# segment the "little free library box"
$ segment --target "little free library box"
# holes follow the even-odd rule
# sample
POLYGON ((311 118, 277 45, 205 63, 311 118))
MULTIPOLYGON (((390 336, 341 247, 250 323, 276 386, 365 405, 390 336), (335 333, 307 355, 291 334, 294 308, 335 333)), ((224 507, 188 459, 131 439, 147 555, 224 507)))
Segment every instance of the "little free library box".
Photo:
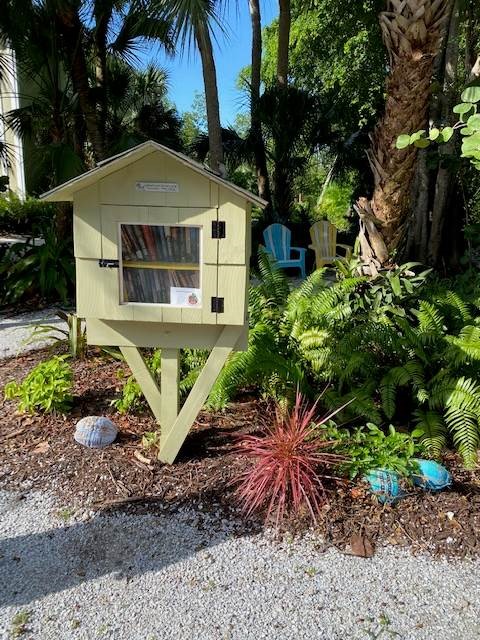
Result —
POLYGON ((100 163, 97 167, 44 194, 45 201, 72 201, 73 205, 77 295, 77 314, 86 319, 88 344, 119 346, 161 427, 160 460, 173 462, 221 369, 231 351, 245 349, 247 337, 247 296, 249 277, 251 205, 266 206, 262 199, 228 182, 187 157, 153 141, 149 141, 100 163), (183 406, 179 410, 179 348, 211 348, 210 356, 183 406), (138 347, 161 347, 161 389, 151 374, 138 347))

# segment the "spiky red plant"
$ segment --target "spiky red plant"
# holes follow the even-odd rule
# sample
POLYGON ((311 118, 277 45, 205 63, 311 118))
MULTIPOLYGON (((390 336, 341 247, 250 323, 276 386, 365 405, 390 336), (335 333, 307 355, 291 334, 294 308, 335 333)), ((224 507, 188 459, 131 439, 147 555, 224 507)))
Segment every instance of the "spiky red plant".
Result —
MULTIPOLYGON (((320 467, 334 464, 340 460, 340 456, 323 450, 332 446, 331 442, 322 440, 317 429, 313 430, 312 426, 317 409, 316 404, 309 407, 303 400, 301 394, 297 392, 295 404, 292 410, 288 411, 277 408, 273 425, 265 427, 260 435, 248 435, 243 438, 237 448, 238 452, 253 459, 253 464, 240 476, 236 494, 243 506, 244 513, 248 516, 256 511, 265 511, 266 521, 274 513, 277 526, 288 511, 297 514, 306 507, 315 523, 320 509, 325 500, 325 492, 319 471, 320 467)), ((319 425, 331 418, 332 414, 314 424, 319 425)))

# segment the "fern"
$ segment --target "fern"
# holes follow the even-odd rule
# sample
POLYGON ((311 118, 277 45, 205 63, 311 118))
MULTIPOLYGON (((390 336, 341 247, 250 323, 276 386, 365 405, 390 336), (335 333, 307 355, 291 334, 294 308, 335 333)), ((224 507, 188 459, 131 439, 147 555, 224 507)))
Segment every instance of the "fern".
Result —
POLYGON ((457 365, 472 362, 480 362, 480 327, 470 325, 466 325, 460 332, 459 336, 447 336, 447 340, 451 347, 447 353, 447 356, 457 365))
POLYGON ((475 412, 459 408, 456 406, 451 406, 445 413, 445 421, 453 436, 453 443, 462 457, 466 469, 475 467, 477 460, 477 450, 480 444, 479 431, 478 416, 475 412))
POLYGON ((405 365, 392 368, 388 372, 383 378, 380 384, 380 389, 382 400, 383 410, 389 419, 393 418, 396 408, 396 391, 399 386, 405 386, 410 383, 417 392, 421 393, 425 393, 425 384, 423 367, 419 362, 413 361, 409 361, 405 365))
POLYGON ((432 457, 439 458, 446 444, 447 429, 444 421, 441 415, 437 412, 433 411, 418 410, 415 412, 416 428, 414 432, 421 436, 421 442, 426 448, 428 452, 432 457))
POLYGON ((444 326, 445 320, 437 307, 433 304, 424 300, 420 301, 419 310, 414 311, 414 312, 418 319, 418 331, 422 334, 430 339, 432 339, 444 333, 444 326))

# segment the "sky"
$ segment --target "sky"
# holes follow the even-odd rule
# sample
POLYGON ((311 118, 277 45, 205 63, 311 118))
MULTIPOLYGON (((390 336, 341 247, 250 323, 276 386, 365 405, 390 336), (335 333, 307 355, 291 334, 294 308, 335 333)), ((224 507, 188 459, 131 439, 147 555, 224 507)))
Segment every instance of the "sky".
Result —
MULTIPOLYGON (((236 87, 236 81, 239 71, 251 62, 251 27, 247 0, 238 0, 238 2, 228 2, 224 22, 229 26, 226 37, 220 34, 214 48, 220 104, 222 126, 233 124, 237 112, 245 109, 242 105, 242 96, 236 87)), ((160 52, 156 57, 156 62, 167 70, 169 79, 169 97, 176 105, 179 112, 190 110, 196 92, 204 93, 203 79, 199 54, 193 50, 175 58, 168 58, 160 52)), ((262 5, 262 25, 268 25, 278 14, 278 5, 277 0, 266 0, 262 5)))

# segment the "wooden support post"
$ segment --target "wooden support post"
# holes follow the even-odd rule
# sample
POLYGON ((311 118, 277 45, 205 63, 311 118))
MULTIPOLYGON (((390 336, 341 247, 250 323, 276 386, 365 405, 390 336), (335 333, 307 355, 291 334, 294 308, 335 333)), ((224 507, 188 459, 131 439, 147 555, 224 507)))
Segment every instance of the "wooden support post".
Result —
POLYGON ((176 419, 168 431, 162 433, 159 459, 168 463, 173 463, 190 429, 205 401, 227 358, 235 346, 243 331, 243 326, 225 326, 210 354, 204 367, 176 419))
POLYGON ((171 429, 178 415, 179 391, 179 349, 161 348, 161 392, 160 413, 161 437, 163 440, 165 434, 171 429))
POLYGON ((131 347, 121 346, 120 349, 135 378, 140 386, 145 397, 158 423, 160 423, 161 417, 161 394, 157 384, 151 372, 137 347, 131 347))

